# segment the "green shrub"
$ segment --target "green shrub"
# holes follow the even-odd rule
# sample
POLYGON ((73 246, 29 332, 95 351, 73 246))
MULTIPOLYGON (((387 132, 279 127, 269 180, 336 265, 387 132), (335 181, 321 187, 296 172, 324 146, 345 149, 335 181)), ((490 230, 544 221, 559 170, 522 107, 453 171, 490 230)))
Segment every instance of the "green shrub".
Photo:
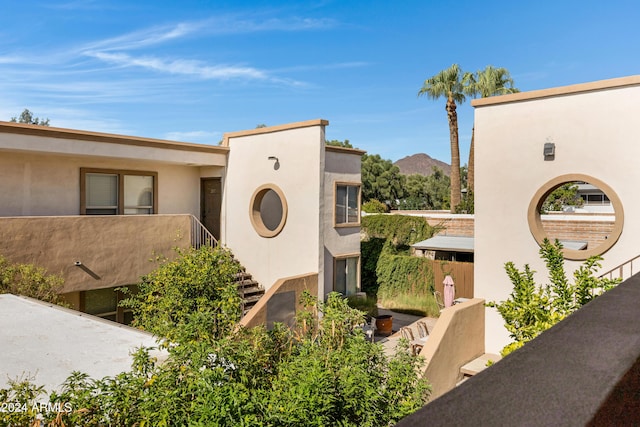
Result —
POLYGON ((132 309, 134 317, 133 325, 159 336, 167 338, 171 341, 182 340, 212 340, 228 334, 241 317, 241 302, 234 280, 235 276, 240 270, 240 265, 234 260, 230 251, 220 247, 212 248, 203 246, 198 249, 177 250, 179 257, 172 261, 161 259, 159 267, 144 277, 139 285, 139 291, 121 302, 121 305, 132 309))
POLYGON ((379 286, 378 293, 378 297, 384 299, 391 299, 402 293, 409 293, 413 295, 420 295, 433 294, 434 288, 434 279, 432 261, 426 258, 392 254, 384 251, 378 262, 377 273, 379 286))
POLYGON ((383 238, 390 241, 397 247, 408 246, 412 244, 426 239, 432 237, 436 230, 428 224, 425 218, 417 216, 393 215, 371 215, 362 218, 361 227, 368 237, 383 238))
POLYGON ((363 312, 370 317, 374 317, 378 315, 377 298, 374 296, 363 296, 353 295, 348 297, 348 303, 350 307, 354 308, 363 312))
POLYGON ((386 204, 375 199, 372 199, 362 204, 362 211, 368 213, 389 213, 389 208, 386 204))
POLYGON ((31 297, 39 300, 61 305, 66 305, 58 294, 63 290, 64 280, 59 276, 47 273, 43 268, 35 266, 31 264, 12 264, 7 259, 0 255, 0 293, 9 293, 31 297))
POLYGON ((588 258, 574 273, 574 284, 569 283, 564 270, 564 258, 561 244, 557 239, 554 244, 545 238, 540 249, 540 254, 547 268, 550 284, 537 286, 534 279, 534 272, 526 264, 523 271, 518 270, 512 262, 505 263, 505 269, 514 287, 508 299, 499 303, 488 301, 487 306, 496 308, 505 322, 505 326, 514 342, 506 346, 500 353, 505 356, 523 345, 605 291, 620 283, 619 279, 596 278, 595 273, 601 266, 599 262, 602 258, 598 256, 588 258))
POLYGON ((369 240, 363 240, 360 245, 361 255, 361 289, 369 295, 376 295, 378 289, 377 276, 376 272, 378 261, 385 243, 385 239, 379 238, 369 238, 369 240))
MULTIPOLYGON (((112 377, 94 380, 81 373, 73 373, 66 381, 60 393, 52 393, 50 401, 69 411, 43 413, 42 423, 37 423, 34 413, 0 412, 0 425, 98 426, 102 425, 125 426, 230 426, 251 425, 274 426, 326 425, 383 427, 394 424, 426 403, 429 393, 429 385, 418 373, 423 360, 411 354, 406 346, 392 356, 387 356, 380 344, 369 342, 359 326, 363 321, 362 313, 349 307, 346 300, 336 293, 331 293, 325 304, 307 294, 303 297, 308 309, 298 314, 298 326, 292 330, 277 325, 271 332, 261 328, 234 330, 214 341, 182 340, 170 347, 168 359, 160 364, 156 364, 145 349, 135 353, 132 369, 112 377)), ((46 397, 35 399, 43 391, 28 382, 11 383, 9 389, 0 389, 0 403, 46 401, 46 397)))

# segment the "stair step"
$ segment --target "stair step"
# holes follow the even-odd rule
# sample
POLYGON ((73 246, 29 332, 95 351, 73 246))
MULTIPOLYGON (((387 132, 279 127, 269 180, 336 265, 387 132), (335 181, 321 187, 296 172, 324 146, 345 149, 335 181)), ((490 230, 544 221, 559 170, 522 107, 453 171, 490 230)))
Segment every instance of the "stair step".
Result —
POLYGON ((483 370, 487 368, 487 364, 489 361, 496 362, 500 360, 502 356, 494 354, 486 353, 469 362, 460 368, 460 372, 464 375, 471 376, 475 375, 483 370))
POLYGON ((259 301, 263 295, 264 294, 258 294, 260 295, 248 296, 250 297, 245 297, 244 300, 245 307, 250 304, 259 301))
POLYGON ((236 282, 236 284, 239 289, 249 287, 254 287, 259 285, 259 283, 257 281, 253 280, 242 280, 244 281, 236 282))
POLYGON ((248 287, 240 289, 238 289, 238 294, 242 296, 243 295, 247 296, 245 295, 260 294, 265 294, 264 289, 258 286, 254 286, 252 287, 248 287))
POLYGON ((252 275, 251 274, 244 271, 243 271, 236 273, 235 278, 236 278, 235 281, 248 280, 252 279, 252 275))

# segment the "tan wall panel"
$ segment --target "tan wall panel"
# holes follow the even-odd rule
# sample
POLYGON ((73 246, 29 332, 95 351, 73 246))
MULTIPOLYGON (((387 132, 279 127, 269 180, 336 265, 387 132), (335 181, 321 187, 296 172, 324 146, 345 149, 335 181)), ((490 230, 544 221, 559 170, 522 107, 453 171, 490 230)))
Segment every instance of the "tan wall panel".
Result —
POLYGON ((457 382, 462 380, 461 367, 484 353, 484 336, 485 332, 484 315, 484 299, 473 299, 466 302, 444 309, 420 354, 425 359, 426 365, 423 369, 424 376, 432 385, 431 401, 455 387, 457 382))
POLYGON ((75 216, 53 217, 22 217, 0 218, 0 253, 11 261, 19 263, 31 263, 44 268, 50 273, 59 274, 65 279, 64 292, 95 289, 137 283, 142 275, 154 269, 156 265, 149 261, 156 255, 173 256, 173 247, 188 247, 190 243, 190 217, 186 215, 150 215, 146 216, 75 216), (74 265, 76 261, 82 262, 81 266, 74 265))

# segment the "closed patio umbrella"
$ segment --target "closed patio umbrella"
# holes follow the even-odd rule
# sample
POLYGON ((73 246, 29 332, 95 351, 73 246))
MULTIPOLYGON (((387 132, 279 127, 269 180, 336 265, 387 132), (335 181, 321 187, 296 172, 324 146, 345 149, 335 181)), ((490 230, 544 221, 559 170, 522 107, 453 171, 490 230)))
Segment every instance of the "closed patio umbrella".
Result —
POLYGON ((449 307, 453 305, 453 302, 455 298, 455 291, 454 282, 451 276, 447 275, 443 281, 444 287, 444 297, 445 307, 449 307))

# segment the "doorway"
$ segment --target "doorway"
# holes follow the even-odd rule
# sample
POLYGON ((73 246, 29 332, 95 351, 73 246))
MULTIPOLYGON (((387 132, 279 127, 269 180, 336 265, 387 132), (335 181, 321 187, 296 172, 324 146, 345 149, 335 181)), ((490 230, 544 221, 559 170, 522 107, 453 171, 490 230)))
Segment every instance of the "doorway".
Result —
POLYGON ((221 218, 222 196, 222 189, 221 178, 201 178, 201 221, 207 230, 214 236, 216 240, 220 240, 220 226, 221 218))

